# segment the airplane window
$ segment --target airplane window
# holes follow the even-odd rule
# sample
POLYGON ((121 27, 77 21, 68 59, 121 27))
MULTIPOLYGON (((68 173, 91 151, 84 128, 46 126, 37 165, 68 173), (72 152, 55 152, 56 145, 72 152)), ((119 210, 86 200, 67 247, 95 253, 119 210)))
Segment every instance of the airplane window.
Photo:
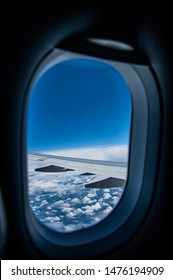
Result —
POLYGON ((59 62, 48 69, 37 79, 32 88, 28 104, 27 127, 28 190, 29 203, 37 219, 46 226, 58 232, 67 233, 89 227, 103 220, 117 205, 124 191, 126 183, 128 170, 128 160, 132 106, 130 91, 122 75, 112 66, 102 61, 86 58, 74 58, 59 62))

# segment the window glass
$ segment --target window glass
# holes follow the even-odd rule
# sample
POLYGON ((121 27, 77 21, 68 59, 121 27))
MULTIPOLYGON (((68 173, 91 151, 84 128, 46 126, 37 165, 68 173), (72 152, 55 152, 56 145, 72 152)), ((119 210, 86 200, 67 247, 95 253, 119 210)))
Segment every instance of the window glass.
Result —
POLYGON ((113 67, 106 63, 92 59, 80 58, 74 58, 58 63, 47 70, 36 82, 31 91, 28 108, 27 129, 28 186, 29 200, 32 209, 37 218, 46 226, 56 231, 66 233, 94 225, 104 219, 117 205, 124 191, 127 177, 129 143, 130 139, 130 129, 132 108, 130 91, 122 75, 113 67))

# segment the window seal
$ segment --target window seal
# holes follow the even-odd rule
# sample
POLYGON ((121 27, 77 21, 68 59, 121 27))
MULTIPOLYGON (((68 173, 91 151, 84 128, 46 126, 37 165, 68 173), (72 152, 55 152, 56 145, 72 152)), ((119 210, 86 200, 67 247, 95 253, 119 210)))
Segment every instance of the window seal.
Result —
MULTIPOLYGON (((77 231, 68 233, 59 233, 47 228, 38 221, 30 209, 29 200, 25 207, 26 222, 29 233, 35 244, 42 252, 48 256, 66 256, 67 251, 70 256, 79 254, 79 256, 84 255, 91 258, 95 253, 93 249, 97 245, 97 254, 102 253, 125 242, 130 235, 135 231, 142 221, 146 214, 150 205, 153 194, 157 162, 157 152, 159 145, 159 132, 160 110, 159 97, 155 81, 149 66, 125 63, 71 52, 55 48, 41 63, 38 67, 30 84, 27 94, 28 95, 37 79, 46 71, 55 64, 67 59, 74 58, 88 58, 104 62, 114 67, 119 71, 126 81, 131 92, 132 102, 131 139, 130 144, 129 159, 128 176, 125 191, 116 208, 102 221, 91 227, 77 231), (87 251, 83 251, 87 245, 87 251), (146 166, 149 162, 150 167, 146 166)), ((25 186, 27 191, 27 169, 24 178, 25 176, 25 186)), ((27 101, 25 115, 27 116, 27 101)), ((24 158, 26 165, 26 152, 24 158)))

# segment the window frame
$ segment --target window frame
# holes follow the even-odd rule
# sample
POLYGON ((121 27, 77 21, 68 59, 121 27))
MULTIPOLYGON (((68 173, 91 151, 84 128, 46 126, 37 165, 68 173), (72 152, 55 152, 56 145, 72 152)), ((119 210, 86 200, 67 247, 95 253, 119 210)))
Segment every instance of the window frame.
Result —
MULTIPOLYGON (((25 168, 25 208, 26 224, 31 238, 35 244, 46 256, 58 258, 66 258, 77 256, 92 257, 96 254, 103 253, 118 246, 127 240, 134 232, 142 222, 150 207, 153 194, 155 189, 154 185, 157 166, 157 152, 159 147, 160 119, 160 107, 159 96, 156 83, 152 74, 152 71, 148 65, 132 64, 85 55, 55 48, 43 59, 36 69, 32 77, 28 90, 26 94, 27 98, 25 106, 25 124, 26 126, 28 102, 30 93, 35 83, 43 73, 55 64, 67 59, 78 58, 84 58, 98 60, 114 67, 124 78, 129 87, 131 95, 132 103, 131 134, 129 146, 129 152, 128 175, 125 190, 116 208, 102 221, 90 227, 70 233, 62 233, 56 232, 46 227, 38 221, 30 207, 28 197, 26 152, 26 140, 25 144, 24 162, 25 168), (151 168, 146 168, 149 164, 151 168)), ((25 140, 27 139, 25 134, 25 140)))

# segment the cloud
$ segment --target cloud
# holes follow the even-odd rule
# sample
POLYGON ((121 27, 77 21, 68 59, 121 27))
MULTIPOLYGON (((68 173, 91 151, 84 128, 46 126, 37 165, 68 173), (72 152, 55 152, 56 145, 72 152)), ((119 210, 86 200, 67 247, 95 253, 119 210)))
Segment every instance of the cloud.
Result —
POLYGON ((80 202, 81 201, 77 198, 73 198, 75 199, 71 199, 71 203, 74 203, 75 204, 80 202))
POLYGON ((68 232, 74 231, 83 227, 79 224, 78 225, 74 224, 68 224, 70 225, 66 225, 65 224, 64 229, 63 231, 68 232))
POLYGON ((108 193, 104 193, 104 194, 103 198, 107 200, 107 199, 111 198, 111 195, 108 193))
POLYGON ((50 151, 45 151, 43 152, 51 155, 55 155, 80 158, 88 159, 103 160, 108 161, 112 161, 127 162, 128 160, 128 145, 123 145, 121 146, 109 146, 91 147, 87 147, 71 149, 58 150, 50 151))
POLYGON ((42 163, 38 161, 35 162, 28 160, 28 185, 30 205, 37 218, 45 225, 58 232, 70 232, 93 225, 104 219, 112 210, 117 204, 123 191, 122 188, 104 189, 91 189, 85 188, 85 183, 91 179, 90 176, 80 176, 80 174, 76 172, 66 173, 60 174, 35 172, 35 168, 39 167, 42 163))
POLYGON ((112 202, 115 206, 119 201, 119 197, 116 197, 116 196, 112 198, 112 202))
POLYGON ((70 212, 66 215, 68 218, 72 218, 76 216, 77 214, 73 212, 70 212))
POLYGON ((110 214, 110 213, 113 209, 113 207, 109 206, 104 210, 103 209, 103 213, 107 215, 110 214))
POLYGON ((97 211, 101 209, 102 208, 99 202, 97 202, 97 203, 91 206, 93 210, 97 211))
POLYGON ((60 221, 60 218, 57 216, 53 216, 55 217, 47 217, 42 221, 47 222, 55 222, 60 221))
POLYGON ((91 191, 91 193, 89 193, 87 197, 89 198, 93 198, 93 197, 97 196, 96 192, 91 191))
POLYGON ((84 209, 87 213, 91 213, 91 212, 100 210, 102 208, 99 202, 95 203, 94 205, 88 206, 88 205, 81 208, 84 209))
POLYGON ((81 208, 77 208, 76 211, 77 214, 83 214, 84 212, 81 208))
POLYGON ((47 200, 42 200, 42 201, 39 207, 41 208, 43 206, 48 204, 47 200))
POLYGON ((68 213, 72 212, 73 209, 70 207, 65 207, 67 208, 62 208, 61 211, 64 212, 68 213))
POLYGON ((84 204, 92 204, 96 202, 98 200, 94 199, 93 200, 87 196, 85 196, 82 200, 81 202, 84 204))

